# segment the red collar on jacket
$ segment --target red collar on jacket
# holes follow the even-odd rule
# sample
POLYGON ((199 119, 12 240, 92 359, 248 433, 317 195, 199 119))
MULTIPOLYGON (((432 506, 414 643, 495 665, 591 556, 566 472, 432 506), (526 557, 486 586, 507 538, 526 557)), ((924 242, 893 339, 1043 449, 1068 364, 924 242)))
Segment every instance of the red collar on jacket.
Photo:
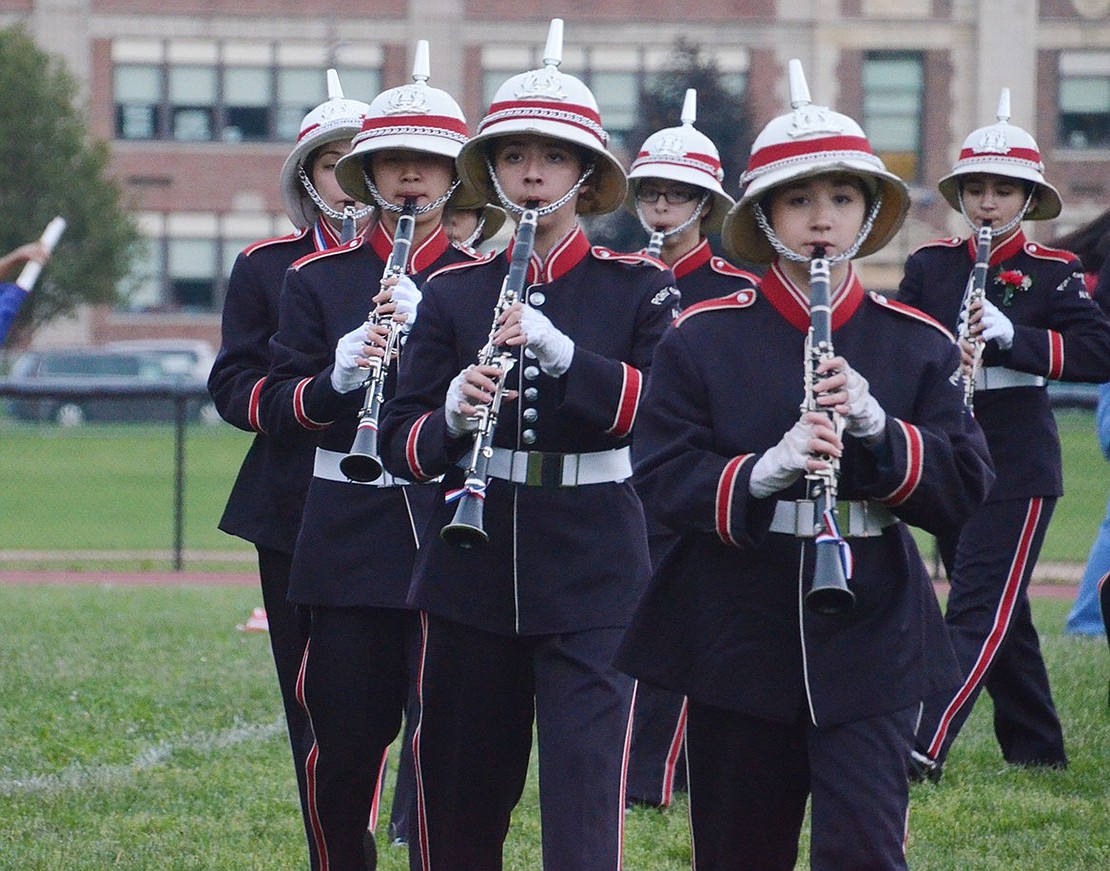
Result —
MULTIPOLYGON (((422 272, 434 264, 450 246, 450 242, 440 223, 431 234, 411 249, 405 270, 406 274, 414 274, 422 272)), ((372 230, 368 240, 372 248, 384 262, 387 262, 392 252, 394 242, 393 237, 379 220, 372 230)))
MULTIPOLYGON (((573 230, 553 247, 544 261, 533 251, 528 270, 527 278, 528 284, 548 284, 566 274, 587 256, 590 250, 590 243, 580 225, 576 224, 573 230)), ((515 235, 505 251, 506 256, 510 261, 516 240, 515 235)))
MULTIPOLYGON (((759 290, 791 325, 803 332, 807 332, 810 326, 810 319, 808 295, 802 292, 781 270, 777 259, 763 278, 759 290)), ((850 262, 846 280, 832 294, 832 329, 838 329, 852 317, 865 297, 865 292, 850 262)))
POLYGON ((698 245, 685 254, 678 258, 671 268, 676 278, 680 279, 708 263, 712 257, 712 252, 707 238, 702 238, 698 245))
MULTIPOLYGON (((1019 227, 1005 242, 990 252, 989 265, 994 266, 1018 254, 1023 248, 1026 242, 1023 230, 1019 227)), ((973 236, 968 238, 966 245, 970 260, 974 262, 977 255, 977 238, 973 236)))

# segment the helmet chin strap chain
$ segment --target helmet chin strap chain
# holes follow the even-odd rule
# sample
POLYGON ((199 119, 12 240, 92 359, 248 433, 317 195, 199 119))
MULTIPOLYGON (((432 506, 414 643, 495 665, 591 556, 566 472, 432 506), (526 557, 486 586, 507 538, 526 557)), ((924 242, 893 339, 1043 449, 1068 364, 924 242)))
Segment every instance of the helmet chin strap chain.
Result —
MULTIPOLYGON (((298 166, 298 175, 307 193, 322 214, 335 220, 342 220, 349 216, 346 212, 337 211, 325 202, 316 189, 302 166, 298 166)), ((362 208, 354 211, 352 216, 357 221, 373 213, 374 205, 367 205, 362 208)))
MULTIPOLYGON (((388 202, 382 195, 364 168, 363 173, 364 181, 376 204, 384 211, 399 214, 403 211, 403 206, 388 202)), ((461 179, 456 177, 449 189, 440 197, 426 205, 416 207, 416 214, 421 215, 440 208, 444 206, 461 183, 461 179)))
MULTIPOLYGON (((710 198, 710 192, 706 191, 688 219, 673 229, 663 232, 664 239, 675 236, 683 232, 700 219, 702 210, 710 198)), ((658 228, 651 225, 645 218, 642 209, 642 205, 637 199, 636 204, 636 213, 643 228, 650 234, 657 232, 658 228)))
MULTIPOLYGON (((564 196, 555 202, 535 210, 538 217, 543 217, 556 211, 564 206, 579 190, 584 183, 594 173, 595 165, 592 161, 577 181, 564 196)), ((510 213, 518 217, 524 214, 525 208, 513 202, 505 193, 498 179, 491 162, 487 156, 485 163, 493 186, 501 205, 510 213)))
MULTIPOLYGON (((758 225, 764 232, 772 248, 784 258, 793 262, 802 263, 808 263, 811 258, 790 249, 778 238, 766 217, 760 204, 753 204, 753 214, 758 225)), ((882 204, 882 194, 876 196, 875 201, 854 242, 850 247, 839 254, 826 258, 830 264, 835 264, 852 259, 869 236, 882 204)))
POLYGON ((485 215, 480 215, 474 231, 464 240, 460 244, 464 247, 473 248, 475 243, 481 241, 481 236, 485 226, 486 220, 485 215))
MULTIPOLYGON (((1005 225, 996 229, 992 228, 992 239, 1002 239, 1010 233, 1021 222, 1029 208, 1032 199, 1036 191, 1036 185, 1030 191, 1023 206, 1014 217, 1005 225)), ((965 209, 962 192, 962 184, 957 188, 957 196, 962 216, 974 233, 978 232, 980 227, 975 225, 968 215, 965 209)))

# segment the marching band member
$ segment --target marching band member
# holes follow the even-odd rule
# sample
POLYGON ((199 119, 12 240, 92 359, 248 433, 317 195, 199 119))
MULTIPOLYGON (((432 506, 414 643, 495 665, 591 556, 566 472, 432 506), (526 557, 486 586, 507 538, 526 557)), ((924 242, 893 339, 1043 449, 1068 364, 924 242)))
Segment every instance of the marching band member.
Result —
MULTIPOLYGON (((655 342, 673 315, 677 299, 671 274, 653 259, 591 248, 576 217, 618 209, 627 193, 624 170, 608 150, 595 98, 580 80, 560 71, 562 20, 553 21, 542 69, 512 77, 499 88, 477 134, 463 148, 457 162, 464 181, 536 230, 522 297, 490 325, 517 244, 528 248, 520 227, 508 252, 442 271, 425 285, 420 314, 401 362, 397 391, 382 420, 383 457, 392 473, 420 481, 442 475, 445 495, 484 499, 484 548, 461 549, 429 533, 417 558, 409 603, 427 612, 420 680, 421 715, 416 746, 419 837, 409 842, 412 869, 500 869, 511 813, 525 785, 535 720, 538 742, 543 861, 546 869, 619 868, 623 819, 623 772, 630 722, 633 682, 611 666, 616 643, 650 574, 643 510, 630 482, 629 444, 655 342), (486 341, 509 348, 516 365, 504 374, 511 393, 494 432, 487 489, 461 487, 479 423, 477 408, 490 402, 498 367, 473 365, 486 341)), ((441 498, 432 531, 450 522, 457 507, 441 498)))
MULTIPOLYGON (((319 441, 290 573, 289 600, 311 610, 310 638, 297 688, 316 738, 307 762, 308 800, 313 836, 323 869, 362 871, 368 858, 363 836, 376 809, 380 768, 387 748, 398 733, 410 681, 408 660, 419 638, 419 616, 404 606, 412 563, 436 490, 385 474, 372 483, 356 483, 343 474, 339 464, 353 444, 370 358, 381 356, 378 337, 384 326, 367 324, 367 311, 375 306, 412 323, 420 294, 417 286, 435 269, 473 257, 450 244, 439 221, 444 205, 458 184, 453 159, 468 136, 465 118, 453 98, 428 84, 427 43, 417 49, 412 83, 384 91, 371 102, 351 150, 336 166, 336 179, 349 196, 377 205, 380 220, 364 238, 297 260, 286 275, 278 329, 272 341, 272 367, 262 393, 262 414, 267 431, 317 434, 319 441), (380 290, 387 261, 393 252, 404 201, 415 204, 413 235, 403 277, 380 290)), ((393 368, 385 390, 392 392, 393 368)))
MULTIPOLYGON (((1022 220, 1052 220, 1061 210, 1060 194, 1045 179, 1038 145, 1026 131, 1009 123, 1009 91, 1004 89, 997 122, 970 133, 951 172, 937 184, 944 198, 977 232, 985 221, 991 222, 991 245, 984 300, 971 311, 972 334, 985 342, 974 388, 974 414, 985 432, 998 477, 987 499, 963 529, 939 538, 939 546, 951 580, 945 620, 966 680, 953 692, 939 693, 926 701, 911 764, 914 778, 938 780, 949 750, 984 685, 994 701, 994 730, 1007 763, 1061 768, 1067 765, 1064 743, 1028 602, 1027 589, 1057 498, 1063 493, 1059 439, 1045 386, 1047 380, 1103 382, 1110 378, 1110 324, 1085 288, 1081 264, 1073 254, 1028 241, 1021 228, 1022 220)), ((974 260, 975 240, 953 238, 929 243, 910 256, 897 298, 924 311, 952 329, 960 319, 965 285, 974 260)))
POLYGON ((879 249, 898 231, 909 203, 905 185, 882 165, 856 121, 810 101, 799 62, 791 61, 791 112, 771 121, 754 142, 740 198, 725 220, 722 236, 727 251, 748 262, 771 264, 759 286, 686 308, 658 347, 637 431, 637 481, 647 512, 681 538, 659 565, 621 646, 617 664, 639 679, 688 695, 687 750, 694 868, 793 869, 808 797, 812 811, 810 860, 812 869, 905 868, 904 841, 908 804, 906 757, 920 700, 930 685, 951 686, 957 678, 952 652, 927 642, 944 634, 939 605, 906 523, 940 532, 958 527, 983 496, 992 478, 984 441, 951 379, 960 357, 947 332, 919 313, 864 291, 850 261, 879 249), (830 615, 804 605, 815 581, 815 552, 831 545, 855 606, 830 615), (810 311, 811 268, 824 266, 830 306, 810 311), (835 509, 815 514, 814 481, 840 494, 835 509), (825 345, 810 339, 822 314, 832 325, 825 345))
POLYGON ((221 416, 234 426, 256 434, 244 460, 218 528, 254 543, 258 554, 260 579, 272 650, 288 728, 313 868, 319 867, 308 825, 308 808, 304 765, 313 742, 307 716, 296 698, 295 685, 308 636, 307 612, 300 612, 287 601, 290 564, 312 467, 315 433, 305 431, 278 438, 266 431, 259 417, 259 398, 271 363, 268 344, 278 325, 278 300, 287 267, 309 253, 334 249, 340 244, 343 220, 349 210, 360 232, 371 219, 371 210, 342 190, 333 176, 337 161, 350 150, 352 137, 360 131, 367 103, 344 98, 336 71, 328 70, 329 99, 304 116, 296 144, 285 161, 280 176, 280 188, 287 215, 297 230, 292 234, 255 243, 238 255, 230 276, 222 316, 222 343, 208 380, 208 389, 221 416))
POLYGON ((484 243, 493 238, 502 228, 507 218, 505 210, 492 204, 472 207, 457 207, 449 203, 444 212, 443 222, 446 234, 453 242, 461 247, 478 251, 484 243))
MULTIPOLYGON (((655 255, 673 270, 684 307, 756 286, 758 278, 712 253, 706 234, 719 232, 726 214, 735 202, 722 188, 724 174, 717 146, 694 126, 697 111, 696 90, 686 91, 680 126, 657 131, 646 139, 630 169, 627 207, 635 212, 654 243, 661 245, 655 255)), ((686 707, 683 696, 646 684, 639 684, 636 689, 634 728, 627 778, 627 798, 630 803, 660 807, 670 805, 674 789, 684 787, 685 775, 682 753, 686 707)), ((649 517, 649 546, 654 567, 675 538, 671 533, 655 527, 649 517)))

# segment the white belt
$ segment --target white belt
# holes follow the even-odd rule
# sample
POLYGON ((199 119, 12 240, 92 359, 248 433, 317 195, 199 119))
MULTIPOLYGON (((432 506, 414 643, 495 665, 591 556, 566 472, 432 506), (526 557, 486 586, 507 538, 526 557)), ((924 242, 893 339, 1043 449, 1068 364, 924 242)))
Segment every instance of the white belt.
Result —
MULTIPOLYGON (((885 507, 874 501, 838 501, 836 508, 837 525, 843 538, 881 535, 883 529, 897 522, 897 518, 885 507)), ((814 537, 815 504, 814 500, 801 500, 793 501, 779 500, 776 505, 770 531, 809 538, 814 537)))
POLYGON ((347 455, 339 452, 317 448, 315 454, 314 468, 313 473, 314 477, 345 483, 357 484, 366 486, 389 487, 411 484, 412 482, 395 477, 383 469, 381 477, 371 482, 359 482, 350 480, 340 469, 340 461, 347 455))
POLYGON ((486 471, 492 477, 532 486, 556 486, 567 487, 625 480, 632 475, 630 449, 626 447, 606 451, 577 454, 567 454, 526 451, 514 451, 494 447, 486 471))
POLYGON ((989 367, 976 370, 975 387, 976 391, 1020 387, 1043 387, 1047 381, 1044 377, 1003 367, 989 367))

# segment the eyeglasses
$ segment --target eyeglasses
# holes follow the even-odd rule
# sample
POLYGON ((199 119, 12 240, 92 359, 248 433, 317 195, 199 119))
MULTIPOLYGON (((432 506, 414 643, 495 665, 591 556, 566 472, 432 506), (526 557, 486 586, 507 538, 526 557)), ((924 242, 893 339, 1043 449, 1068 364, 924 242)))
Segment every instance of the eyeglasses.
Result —
POLYGON ((636 194, 636 198, 640 203, 653 204, 662 196, 669 205, 680 205, 690 203, 699 196, 699 191, 683 188, 669 188, 665 190, 651 187, 641 187, 636 194))

